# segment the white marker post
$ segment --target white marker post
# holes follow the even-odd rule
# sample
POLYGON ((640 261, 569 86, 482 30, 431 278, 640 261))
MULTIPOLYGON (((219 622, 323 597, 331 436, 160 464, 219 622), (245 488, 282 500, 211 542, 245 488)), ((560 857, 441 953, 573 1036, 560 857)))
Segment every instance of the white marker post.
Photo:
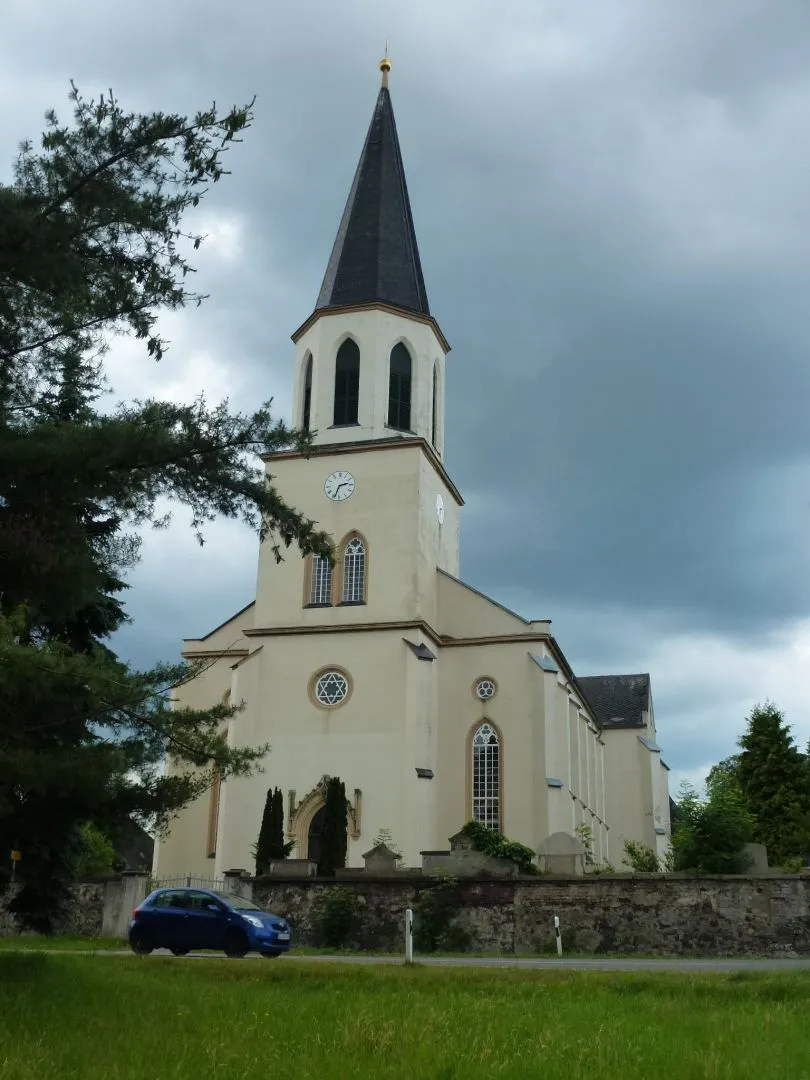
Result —
POLYGON ((413 963, 413 910, 408 907, 405 911, 405 963, 413 963))
POLYGON ((560 920, 558 916, 554 916, 554 921, 556 940, 557 953, 560 958, 563 953, 561 936, 560 925, 560 920))

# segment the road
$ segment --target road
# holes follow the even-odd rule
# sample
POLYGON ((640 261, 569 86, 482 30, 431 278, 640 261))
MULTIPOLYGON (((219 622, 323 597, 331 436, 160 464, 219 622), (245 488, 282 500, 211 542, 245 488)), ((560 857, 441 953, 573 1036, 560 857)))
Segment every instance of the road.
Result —
MULTIPOLYGON (((571 958, 453 957, 418 956, 414 957, 416 964, 433 967, 541 970, 576 970, 609 972, 666 971, 679 973, 700 972, 722 973, 739 971, 780 972, 810 971, 810 957, 794 958, 690 958, 686 959, 626 958, 571 958)), ((299 954, 292 953, 280 959, 285 963, 313 963, 392 966, 403 964, 403 958, 388 955, 348 954, 341 955, 299 954)), ((191 953, 185 960, 226 958, 220 953, 191 953)), ((92 953, 98 956, 113 956, 132 955, 128 950, 105 950, 92 953)), ((172 957, 167 950, 155 950, 154 957, 172 957)), ((262 959, 256 954, 249 954, 248 959, 262 959)), ((76 950, 86 955, 90 950, 76 950)), ((57 950, 63 956, 67 950, 57 950)))

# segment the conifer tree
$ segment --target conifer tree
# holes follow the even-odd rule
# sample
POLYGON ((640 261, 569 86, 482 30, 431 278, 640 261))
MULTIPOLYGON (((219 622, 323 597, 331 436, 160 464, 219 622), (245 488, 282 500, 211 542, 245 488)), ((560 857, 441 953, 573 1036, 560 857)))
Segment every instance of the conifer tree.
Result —
POLYGON ((326 786, 321 855, 319 866, 319 873, 324 876, 334 876, 336 869, 345 867, 347 849, 347 814, 348 804, 346 799, 344 782, 337 778, 331 778, 326 786))
POLYGON ((807 855, 810 851, 810 789, 807 760, 796 746, 782 712, 773 703, 755 706, 747 720, 747 729, 739 741, 741 750, 734 774, 754 823, 754 841, 766 845, 769 861, 773 866, 788 858, 807 855))
MULTIPOLYGON (((209 786, 214 763, 222 779, 256 769, 266 747, 228 747, 218 734, 234 710, 221 704, 206 710, 170 709, 171 690, 200 672, 200 664, 165 664, 147 672, 134 671, 116 658, 106 642, 127 617, 120 598, 139 550, 135 527, 167 523, 158 507, 163 499, 187 508, 200 543, 207 523, 222 515, 247 522, 280 560, 286 547, 332 555, 331 540, 288 505, 255 468, 255 456, 284 448, 309 449, 309 438, 272 419, 269 401, 249 416, 233 412, 227 403, 135 401, 102 411, 97 400, 107 387, 103 360, 112 338, 125 332, 144 342, 144 363, 171 360, 157 323, 161 313, 200 303, 205 298, 189 289, 191 254, 205 239, 183 224, 211 185, 225 176, 224 154, 251 124, 251 104, 220 114, 214 106, 193 116, 127 113, 112 95, 88 101, 72 88, 73 124, 64 125, 50 112, 41 144, 23 143, 10 184, 0 185, 0 853, 22 850, 14 909, 26 925, 48 930, 64 898, 81 845, 81 826, 90 823, 113 837, 118 823, 134 819, 158 829, 209 786), (161 766, 168 755, 175 765, 165 776, 161 766)), ((1 857, 0 888, 9 862, 1 857)))
POLYGON ((270 855, 271 859, 280 860, 286 858, 291 848, 291 844, 284 842, 284 811, 282 790, 275 788, 273 794, 271 820, 271 834, 270 855))
POLYGON ((266 872, 271 861, 284 859, 290 854, 293 844, 284 840, 284 820, 283 797, 281 790, 277 787, 268 790, 266 798, 258 840, 255 847, 256 874, 260 875, 266 872))

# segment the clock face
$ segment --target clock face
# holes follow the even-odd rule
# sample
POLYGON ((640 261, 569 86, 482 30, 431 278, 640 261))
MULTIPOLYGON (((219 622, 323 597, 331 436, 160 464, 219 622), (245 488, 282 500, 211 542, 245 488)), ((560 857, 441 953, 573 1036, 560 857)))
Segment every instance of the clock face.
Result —
POLYGON ((324 483, 324 491, 327 497, 334 501, 343 501, 351 496, 355 489, 355 478, 348 472, 340 470, 336 470, 327 477, 324 483))
POLYGON ((438 521, 441 526, 444 520, 444 501, 440 493, 436 498, 436 512, 438 521))

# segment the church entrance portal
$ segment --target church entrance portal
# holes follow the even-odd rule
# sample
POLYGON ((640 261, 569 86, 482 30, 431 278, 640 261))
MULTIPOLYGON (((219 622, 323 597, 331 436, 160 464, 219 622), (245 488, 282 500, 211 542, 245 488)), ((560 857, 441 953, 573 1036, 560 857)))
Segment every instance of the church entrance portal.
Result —
POLYGON ((325 817, 325 808, 323 805, 315 814, 309 826, 307 856, 310 861, 318 864, 319 870, 322 854, 322 845, 323 829, 325 817))

